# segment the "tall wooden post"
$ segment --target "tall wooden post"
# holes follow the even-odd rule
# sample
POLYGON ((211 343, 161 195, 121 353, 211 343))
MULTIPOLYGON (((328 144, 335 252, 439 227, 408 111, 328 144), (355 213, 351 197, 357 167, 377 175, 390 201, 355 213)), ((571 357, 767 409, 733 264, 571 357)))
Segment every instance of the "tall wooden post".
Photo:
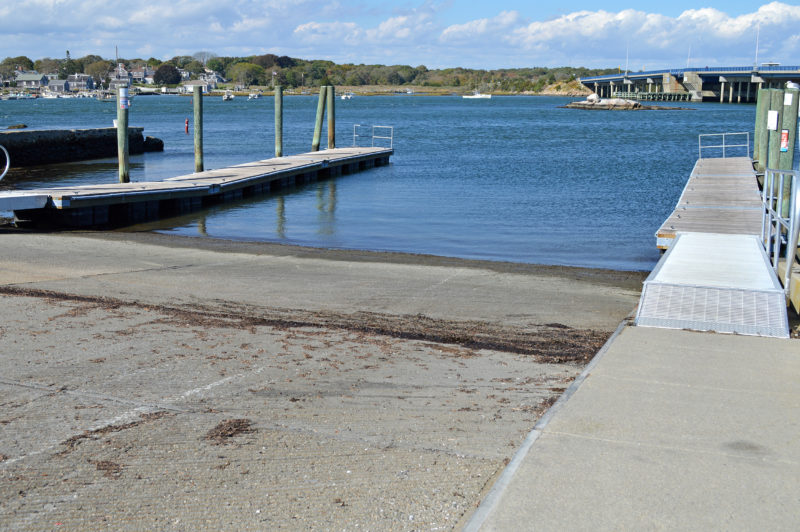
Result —
POLYGON ((769 134, 767 160, 767 168, 778 168, 780 156, 780 142, 781 130, 784 112, 784 91, 780 89, 770 89, 770 111, 777 111, 779 115, 777 122, 777 129, 773 130, 769 130, 769 134))
POLYGON ((202 87, 195 85, 193 88, 193 108, 194 140, 195 172, 201 172, 204 170, 203 151, 203 104, 202 87))
POLYGON ((327 86, 321 86, 319 92, 319 96, 317 110, 316 114, 314 134, 312 142, 312 151, 319 151, 319 148, 321 137, 322 124, 324 115, 324 107, 326 98, 327 86))
POLYGON ((767 147, 768 141, 767 116, 770 105, 770 94, 768 90, 764 89, 759 89, 757 93, 756 114, 753 157, 756 161, 756 172, 763 174, 766 167, 767 147))
POLYGON ((283 139, 282 132, 283 134, 283 93, 282 86, 279 85, 274 88, 274 95, 275 101, 274 105, 275 121, 275 157, 282 157, 283 139))
POLYGON ((327 123, 328 145, 328 149, 332 149, 335 148, 335 91, 334 86, 328 86, 327 91, 327 123))
POLYGON ((119 171, 119 183, 127 183, 130 181, 129 154, 128 117, 130 103, 127 87, 119 87, 117 93, 117 131, 118 149, 119 171))
MULTIPOLYGON (((792 170, 797 131, 798 111, 798 99, 800 92, 796 89, 787 89, 783 91, 782 119, 778 133, 780 146, 779 149, 779 157, 777 167, 782 170, 792 170)), ((784 180, 783 191, 783 203, 781 207, 781 216, 787 216, 789 212, 791 189, 791 177, 784 180)))

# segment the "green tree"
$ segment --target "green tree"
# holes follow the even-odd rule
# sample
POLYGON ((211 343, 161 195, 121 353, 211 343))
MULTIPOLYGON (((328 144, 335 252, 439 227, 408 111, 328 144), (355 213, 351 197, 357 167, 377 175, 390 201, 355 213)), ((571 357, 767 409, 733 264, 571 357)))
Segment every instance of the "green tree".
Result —
POLYGON ((187 64, 194 60, 192 56, 176 56, 171 59, 167 62, 171 63, 178 68, 184 68, 186 64, 187 64))
POLYGON ((16 57, 6 57, 0 64, 0 74, 6 77, 12 76, 14 71, 20 68, 23 70, 34 70, 34 63, 27 56, 18 56, 16 57))
POLYGON ((226 77, 240 85, 248 86, 254 84, 266 84, 266 71, 261 66, 251 63, 242 62, 231 65, 226 72, 226 77))
POLYGON ((171 85, 180 83, 181 79, 181 75, 177 68, 173 65, 168 63, 165 63, 159 66, 154 75, 154 83, 161 85, 171 85))
POLYGON ((204 73, 204 66, 200 61, 195 60, 190 62, 185 65, 184 69, 195 75, 204 73))
POLYGON ((108 74, 112 67, 112 63, 110 61, 100 60, 89 64, 84 68, 84 72, 89 75, 99 84, 108 77, 108 74))
POLYGON ((39 59, 34 62, 34 69, 40 73, 47 74, 55 72, 59 72, 60 68, 60 61, 58 60, 47 57, 39 59))
POLYGON ((278 56, 271 54, 263 54, 265 55, 254 56, 251 58, 251 62, 265 69, 265 70, 274 67, 278 62, 278 56))
POLYGON ((67 49, 65 60, 60 64, 59 73, 59 79, 66 79, 70 75, 81 72, 83 71, 82 65, 71 59, 69 51, 67 49))

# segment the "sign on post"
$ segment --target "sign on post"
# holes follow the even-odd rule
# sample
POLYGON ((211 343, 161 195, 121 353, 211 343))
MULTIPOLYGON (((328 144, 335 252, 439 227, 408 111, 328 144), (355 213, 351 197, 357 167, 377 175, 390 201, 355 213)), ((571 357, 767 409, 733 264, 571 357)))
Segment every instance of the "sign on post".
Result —
POLYGON ((119 88, 119 103, 120 109, 130 109, 129 89, 127 88, 119 88))

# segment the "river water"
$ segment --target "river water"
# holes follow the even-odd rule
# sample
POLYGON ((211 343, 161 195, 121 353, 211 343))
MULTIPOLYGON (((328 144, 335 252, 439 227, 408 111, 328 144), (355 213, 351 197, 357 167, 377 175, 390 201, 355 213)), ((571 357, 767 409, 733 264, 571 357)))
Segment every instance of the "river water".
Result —
MULTIPOLYGON (((453 96, 394 95, 336 100, 337 147, 353 145, 353 124, 394 126, 394 153, 390 165, 282 191, 135 228, 202 237, 279 242, 318 247, 406 252, 489 260, 649 271, 659 259, 654 233, 673 208, 697 157, 698 134, 753 131, 755 105, 689 104, 694 110, 615 112, 561 109, 570 98, 508 96, 476 101, 453 96)), ((223 102, 217 97, 204 100, 204 155, 207 170, 274 156, 273 98, 223 102)), ((145 127, 145 133, 165 140, 165 152, 131 157, 133 181, 158 180, 193 171, 193 137, 184 133, 184 120, 192 116, 191 98, 172 96, 136 97, 130 112, 130 125, 145 127)), ((19 122, 31 128, 85 128, 110 126, 117 113, 113 104, 81 99, 0 101, 0 129, 19 122)), ((13 170, 0 185, 10 188, 116 182, 117 170, 115 159, 13 170)), ((286 96, 284 102, 284 154, 301 153, 310 150, 317 96, 286 96)))

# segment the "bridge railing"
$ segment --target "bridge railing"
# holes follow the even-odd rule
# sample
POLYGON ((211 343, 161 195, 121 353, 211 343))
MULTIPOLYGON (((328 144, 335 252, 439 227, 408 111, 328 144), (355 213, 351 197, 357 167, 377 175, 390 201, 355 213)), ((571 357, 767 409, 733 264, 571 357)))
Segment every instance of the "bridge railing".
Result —
POLYGON ((800 171, 777 170, 767 168, 762 193, 762 202, 764 210, 762 221, 762 240, 773 268, 777 276, 780 263, 784 260, 785 270, 781 280, 788 298, 790 293, 792 272, 800 234, 800 199, 798 195, 800 176, 800 171))
POLYGON ((698 138, 699 158, 703 160, 705 151, 705 158, 718 158, 750 156, 750 132, 727 132, 729 133, 707 134, 701 134, 698 138))

